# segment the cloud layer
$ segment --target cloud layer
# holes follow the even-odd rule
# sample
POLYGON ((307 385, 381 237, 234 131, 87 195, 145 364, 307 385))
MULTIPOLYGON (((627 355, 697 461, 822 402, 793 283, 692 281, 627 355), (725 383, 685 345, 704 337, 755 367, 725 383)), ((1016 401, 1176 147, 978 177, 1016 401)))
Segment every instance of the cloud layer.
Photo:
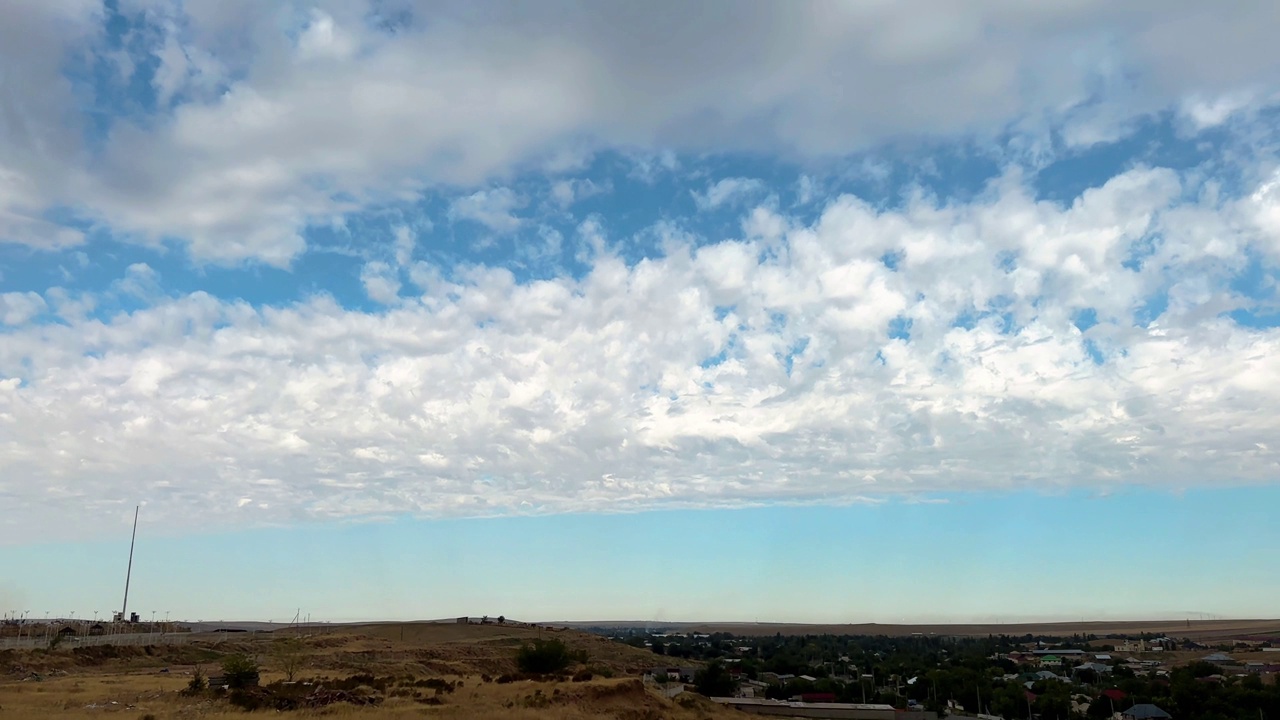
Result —
POLYGON ((393 514, 463 515, 811 501, 991 488, 1152 484, 1169 487, 1275 481, 1280 420, 1266 410, 1280 400, 1280 330, 1243 325, 1226 314, 1251 302, 1226 286, 1251 257, 1280 262, 1274 181, 1237 200, 1208 200, 1171 170, 1136 168, 1062 206, 1035 200, 1017 176, 1002 177, 973 203, 941 205, 924 197, 898 210, 877 210, 851 195, 831 198, 813 223, 764 206, 745 213, 739 238, 693 245, 671 234, 665 254, 629 265, 605 249, 582 278, 519 282, 502 267, 459 267, 449 277, 424 262, 405 264, 410 234, 398 236, 399 261, 376 268, 385 282, 407 282, 403 298, 369 285, 370 295, 392 307, 378 314, 347 309, 325 296, 279 307, 258 308, 201 293, 161 296, 148 267, 130 267, 126 288, 149 298, 145 307, 101 321, 75 313, 92 298, 52 298, 65 314, 60 323, 27 322, 43 310, 40 296, 3 296, 4 321, 13 324, 0 351, 0 496, 32 512, 0 520, 0 538, 12 540, 61 515, 81 517, 84 531, 121 513, 122 504, 145 499, 153 521, 190 527, 393 514))
POLYGON ((5 122, 0 125, 0 237, 41 247, 75 244, 83 234, 44 219, 50 208, 71 208, 84 223, 109 225, 123 237, 145 243, 182 242, 201 260, 232 264, 248 257, 284 267, 305 251, 305 229, 356 210, 414 197, 428 186, 475 185, 521 168, 572 166, 595 149, 617 147, 698 152, 755 151, 805 158, 846 154, 891 140, 970 134, 989 138, 1014 127, 1046 142, 1090 143, 1122 136, 1137 116, 1180 106, 1195 127, 1214 125, 1267 98, 1280 64, 1272 35, 1280 20, 1275 2, 1240 2, 1210 8, 1191 0, 1114 3, 1080 0, 1032 4, 990 0, 960 6, 941 0, 847 3, 716 0, 701 3, 553 2, 527 6, 501 2, 416 4, 399 0, 281 2, 127 0, 114 12, 91 0, 55 4, 25 0, 9 8, 0 44, 5 122))
POLYGON ((103 530, 144 500, 153 521, 181 530, 408 513, 444 516, 855 500, 995 488, 1274 483, 1278 473, 1280 186, 1277 133, 1280 4, 1094 0, 942 2, 487 2, 168 0, 15 0, 0 24, 0 438, 0 506, 0 542, 103 530))

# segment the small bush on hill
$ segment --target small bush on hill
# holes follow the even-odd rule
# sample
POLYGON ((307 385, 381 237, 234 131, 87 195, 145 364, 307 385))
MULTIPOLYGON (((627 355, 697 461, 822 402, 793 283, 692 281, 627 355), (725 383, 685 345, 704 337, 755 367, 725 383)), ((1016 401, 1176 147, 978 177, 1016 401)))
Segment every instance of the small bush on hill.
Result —
POLYGON ((251 658, 243 654, 235 654, 224 659, 222 663, 222 672, 228 688, 232 690, 242 689, 257 685, 259 678, 259 668, 257 663, 251 658))
POLYGON ((207 681, 200 667, 196 666, 186 687, 181 693, 186 696, 193 696, 198 695, 206 690, 207 686, 207 681))
POLYGON ((527 673, 549 674, 561 672, 566 669, 574 662, 586 662, 586 655, 582 652, 575 653, 571 651, 564 642, 558 639, 535 639, 532 645, 525 645, 520 648, 517 654, 517 663, 521 670, 527 673))

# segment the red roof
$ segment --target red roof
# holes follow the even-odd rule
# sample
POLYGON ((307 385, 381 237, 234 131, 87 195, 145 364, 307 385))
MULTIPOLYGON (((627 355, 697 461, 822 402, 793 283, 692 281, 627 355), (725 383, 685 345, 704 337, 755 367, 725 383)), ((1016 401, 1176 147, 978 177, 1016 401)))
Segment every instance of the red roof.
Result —
POLYGON ((1112 700, 1124 700, 1128 695, 1123 691, 1119 689, 1109 689, 1102 691, 1101 695, 1112 700))

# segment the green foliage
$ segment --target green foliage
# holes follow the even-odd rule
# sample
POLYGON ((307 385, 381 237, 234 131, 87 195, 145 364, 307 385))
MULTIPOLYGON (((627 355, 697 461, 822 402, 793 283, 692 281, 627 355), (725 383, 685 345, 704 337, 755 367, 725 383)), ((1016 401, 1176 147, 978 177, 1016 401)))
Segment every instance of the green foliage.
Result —
POLYGON ((726 668, 720 662, 713 662, 697 671, 694 678, 694 683, 698 693, 708 697, 731 697, 737 689, 737 683, 730 676, 726 668))
POLYGON ((234 690, 246 688, 257 684, 259 677, 259 667, 256 661, 244 654, 234 654, 225 658, 221 664, 223 676, 229 689, 234 690))
POLYGON ((554 639, 535 639, 531 645, 524 645, 518 650, 516 659, 520 670, 527 673, 546 674, 558 673, 565 670, 574 662, 586 662, 586 652, 573 653, 563 641, 554 639))

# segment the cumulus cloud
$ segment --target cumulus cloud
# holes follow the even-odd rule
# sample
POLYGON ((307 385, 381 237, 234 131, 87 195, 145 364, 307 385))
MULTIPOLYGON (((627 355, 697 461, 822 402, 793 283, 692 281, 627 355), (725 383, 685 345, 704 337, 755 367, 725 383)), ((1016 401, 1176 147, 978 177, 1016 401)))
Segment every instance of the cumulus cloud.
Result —
MULTIPOLYGON (((79 241, 37 221, 48 208, 64 204, 141 242, 184 241, 201 262, 237 263, 247 258, 285 267, 304 250, 306 228, 358 209, 417 197, 427 186, 484 186, 522 167, 580 167, 593 150, 612 147, 635 153, 637 175, 648 178, 677 152, 780 152, 797 158, 837 156, 902 137, 999 134, 1011 127, 1049 127, 1074 144, 1117 138, 1143 113, 1181 108, 1200 127, 1223 121, 1253 88, 1271 88, 1280 66, 1272 32, 1280 20, 1276 3, 1236 3, 1211 10, 1192 0, 1027 3, 920 0, 878 4, 728 0, 687 3, 433 3, 428 16, 417 6, 382 2, 158 2, 138 0, 119 4, 140 35, 158 39, 140 50, 107 50, 108 12, 91 0, 51 3, 24 0, 7 9, 2 47, 6 117, 17 119, 0 128, 0 178, 25 190, 18 200, 0 199, 0 238, 36 245, 79 241), (60 70, 89 47, 128 72, 159 64, 150 80, 158 110, 152 117, 121 115, 86 149, 88 121, 76 112, 79 98, 60 70)), ((129 108, 148 106, 126 97, 129 108)))
MULTIPOLYGON (((0 517, 0 541, 16 541, 43 526, 92 531, 123 506, 145 498, 155 523, 194 528, 407 512, 435 516, 818 501, 991 488, 1148 484, 1169 487, 1273 481, 1280 469, 1273 407, 1280 399, 1280 329, 1240 326, 1224 313, 1248 301, 1224 288, 1250 252, 1280 261, 1260 227, 1273 196, 1267 185, 1239 200, 1211 200, 1187 191, 1190 180, 1163 168, 1135 168, 1063 205, 1036 200, 1016 175, 1004 177, 971 203, 940 203, 920 198, 897 210, 877 209, 850 195, 826 199, 811 222, 760 207, 750 214, 741 238, 695 244, 672 234, 665 254, 629 264, 598 243, 584 276, 521 282, 503 268, 476 266, 446 274, 421 261, 409 268, 419 293, 375 314, 344 308, 326 296, 263 309, 194 292, 102 321, 67 311, 65 324, 34 324, 21 312, 0 344, 0 491, 31 511, 0 517), (1152 312, 1149 298, 1164 293, 1168 307, 1152 312)), ((392 299, 369 280, 393 271, 366 266, 369 295, 392 299)), ((581 233, 598 238, 604 231, 597 221, 581 233)))
POLYGON ((766 187, 763 181, 753 178, 734 177, 722 179, 710 185, 705 192, 700 193, 694 192, 693 196, 698 207, 703 210, 711 210, 716 209, 724 205, 746 200, 765 191, 766 187))
POLYGON ((361 281, 366 293, 370 299, 386 305, 394 304, 398 301, 401 285, 394 268, 387 263, 379 261, 374 261, 365 264, 362 269, 361 276, 361 281))
POLYGON ((526 202, 509 188, 501 187, 476 192, 453 200, 449 210, 449 218, 455 221, 466 220, 476 222, 497 233, 510 233, 519 228, 522 220, 514 215, 513 211, 524 206, 526 202))
POLYGON ((9 292, 0 294, 0 323, 7 325, 21 325, 45 310, 47 306, 44 300, 39 294, 32 292, 9 292))

